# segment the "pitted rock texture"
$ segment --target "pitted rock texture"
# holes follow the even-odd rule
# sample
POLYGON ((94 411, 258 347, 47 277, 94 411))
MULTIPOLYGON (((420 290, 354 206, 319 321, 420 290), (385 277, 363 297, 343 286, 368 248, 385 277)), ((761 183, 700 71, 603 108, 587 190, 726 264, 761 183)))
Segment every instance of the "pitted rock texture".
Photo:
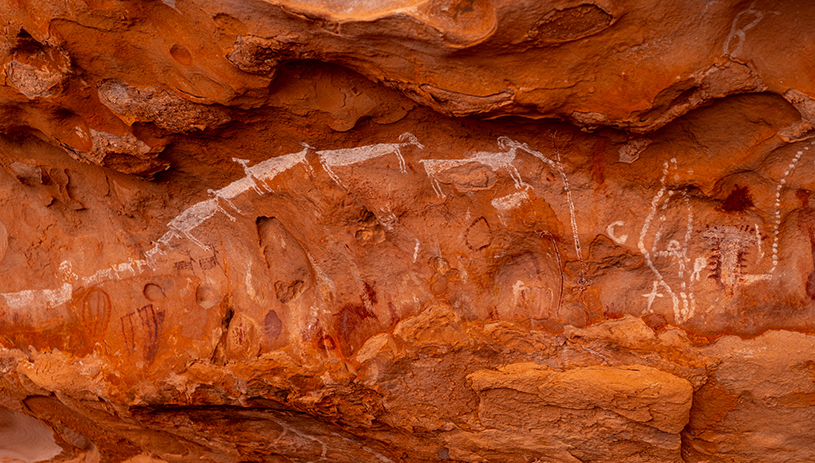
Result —
POLYGON ((806 44, 810 43, 815 8, 799 2, 502 1, 85 1, 3 3, 0 73, 0 458, 65 462, 710 462, 815 461, 815 138, 815 92, 806 44))

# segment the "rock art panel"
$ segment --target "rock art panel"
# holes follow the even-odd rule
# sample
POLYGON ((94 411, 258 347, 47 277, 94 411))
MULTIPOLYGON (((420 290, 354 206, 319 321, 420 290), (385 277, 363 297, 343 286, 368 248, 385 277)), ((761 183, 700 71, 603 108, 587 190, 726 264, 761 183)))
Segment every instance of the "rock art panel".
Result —
POLYGON ((201 2, 30 1, 5 5, 0 58, 0 406, 39 419, 66 461, 326 461, 349 462, 806 461, 812 460, 812 334, 815 323, 815 176, 812 57, 777 53, 811 42, 815 9, 805 4, 633 1, 558 4, 531 1, 201 2))

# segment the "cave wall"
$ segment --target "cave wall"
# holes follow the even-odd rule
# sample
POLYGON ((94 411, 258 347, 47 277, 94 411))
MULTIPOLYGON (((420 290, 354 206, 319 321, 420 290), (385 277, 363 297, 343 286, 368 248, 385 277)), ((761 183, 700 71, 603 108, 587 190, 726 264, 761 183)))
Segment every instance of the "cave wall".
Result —
POLYGON ((55 462, 256 462, 758 462, 815 461, 815 164, 813 55, 815 8, 802 2, 514 1, 505 0, 225 1, 3 0, 0 73, 0 457, 27 459, 24 442, 47 449, 55 462))

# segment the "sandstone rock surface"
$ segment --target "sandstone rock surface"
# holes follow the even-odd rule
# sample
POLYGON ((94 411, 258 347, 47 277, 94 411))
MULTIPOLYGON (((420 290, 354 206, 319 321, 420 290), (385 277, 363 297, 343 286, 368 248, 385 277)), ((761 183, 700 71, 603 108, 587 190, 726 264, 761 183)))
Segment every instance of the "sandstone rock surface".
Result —
POLYGON ((0 0, 0 379, 0 461, 111 462, 699 462, 815 461, 815 83, 811 68, 815 8, 803 2, 408 0, 75 1, 0 0))

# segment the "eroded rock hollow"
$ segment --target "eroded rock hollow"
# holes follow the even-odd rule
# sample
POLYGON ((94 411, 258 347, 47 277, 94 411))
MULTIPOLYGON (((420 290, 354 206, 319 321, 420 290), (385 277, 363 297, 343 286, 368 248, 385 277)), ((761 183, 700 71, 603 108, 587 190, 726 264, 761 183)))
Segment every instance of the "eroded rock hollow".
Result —
POLYGON ((109 462, 779 462, 815 461, 815 57, 815 6, 799 1, 513 0, 123 0, 2 1, 0 67, 0 454, 2 461, 109 462))

